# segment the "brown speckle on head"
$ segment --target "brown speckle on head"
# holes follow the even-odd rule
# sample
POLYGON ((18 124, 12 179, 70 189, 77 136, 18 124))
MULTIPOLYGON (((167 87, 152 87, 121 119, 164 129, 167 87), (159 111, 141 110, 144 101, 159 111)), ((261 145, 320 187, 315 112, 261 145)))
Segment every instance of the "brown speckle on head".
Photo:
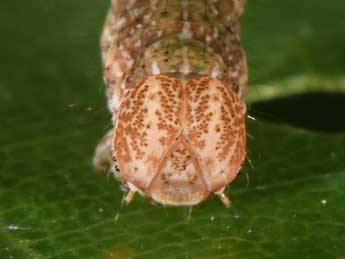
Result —
POLYGON ((117 125, 115 135, 115 145, 121 170, 125 177, 134 178, 139 185, 138 188, 146 188, 155 174, 157 163, 150 158, 152 157, 161 156, 173 141, 180 129, 180 125, 176 124, 177 119, 182 108, 182 101, 178 97, 178 93, 182 91, 182 85, 177 81, 170 78, 159 76, 152 76, 138 83, 128 90, 124 98, 117 121, 117 125), (133 167, 140 168, 139 173, 134 175, 133 167))
POLYGON ((115 131, 115 140, 114 144, 122 178, 134 185, 141 190, 148 196, 161 203, 173 205, 193 205, 198 203, 210 194, 222 188, 232 181, 240 169, 245 155, 244 104, 230 88, 217 79, 207 77, 191 80, 184 84, 172 78, 162 75, 149 77, 129 89, 122 103, 115 131))

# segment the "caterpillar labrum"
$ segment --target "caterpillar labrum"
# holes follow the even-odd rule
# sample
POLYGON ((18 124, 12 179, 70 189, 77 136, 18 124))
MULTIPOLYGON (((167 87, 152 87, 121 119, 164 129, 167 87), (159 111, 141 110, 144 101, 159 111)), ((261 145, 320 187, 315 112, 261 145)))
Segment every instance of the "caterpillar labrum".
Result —
POLYGON ((93 162, 96 168, 102 170, 109 165, 115 176, 120 180, 127 190, 123 200, 129 203, 137 192, 160 204, 178 206, 192 206, 198 204, 212 194, 218 195, 226 206, 230 206, 230 201, 224 193, 224 189, 233 181, 240 170, 246 156, 246 138, 245 119, 246 107, 243 99, 248 83, 247 62, 240 43, 240 18, 244 11, 245 0, 112 0, 101 39, 101 48, 105 82, 107 87, 108 106, 112 115, 114 128, 109 131, 97 146, 93 162))

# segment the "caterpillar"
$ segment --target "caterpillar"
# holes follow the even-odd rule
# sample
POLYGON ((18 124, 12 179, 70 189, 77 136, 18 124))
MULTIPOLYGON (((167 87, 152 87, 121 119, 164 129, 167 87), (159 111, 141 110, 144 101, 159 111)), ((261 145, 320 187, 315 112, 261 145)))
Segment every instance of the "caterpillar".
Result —
POLYGON ((93 164, 98 171, 109 168, 126 189, 123 201, 130 203, 136 192, 160 204, 175 206, 195 206, 213 194, 217 194, 226 206, 230 205, 230 200, 224 193, 225 188, 233 181, 240 170, 246 155, 246 137, 245 120, 246 108, 243 98, 247 88, 248 76, 246 57, 240 42, 240 18, 244 11, 246 0, 112 0, 101 38, 101 50, 105 84, 107 88, 106 93, 114 127, 103 138, 96 148, 93 164))

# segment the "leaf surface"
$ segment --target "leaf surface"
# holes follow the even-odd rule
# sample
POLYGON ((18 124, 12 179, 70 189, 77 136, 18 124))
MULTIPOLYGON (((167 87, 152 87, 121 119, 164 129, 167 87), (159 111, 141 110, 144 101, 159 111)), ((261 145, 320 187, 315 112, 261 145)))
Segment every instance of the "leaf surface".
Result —
POLYGON ((110 117, 106 108, 100 65, 98 39, 108 6, 108 1, 68 1, 17 1, 3 0, 0 12, 1 49, 0 61, 0 258, 240 258, 345 258, 345 129, 344 125, 345 105, 345 37, 344 0, 332 0, 326 4, 319 1, 295 0, 287 1, 259 0, 249 2, 243 22, 243 43, 249 59, 251 88, 247 97, 249 114, 254 114, 258 120, 247 122, 249 158, 254 168, 248 162, 228 191, 234 205, 228 210, 215 197, 190 210, 185 208, 165 208, 153 205, 138 196, 130 206, 121 207, 121 191, 117 182, 111 177, 93 172, 91 161, 95 145, 110 126, 110 117), (251 183, 246 187, 246 173, 251 183))

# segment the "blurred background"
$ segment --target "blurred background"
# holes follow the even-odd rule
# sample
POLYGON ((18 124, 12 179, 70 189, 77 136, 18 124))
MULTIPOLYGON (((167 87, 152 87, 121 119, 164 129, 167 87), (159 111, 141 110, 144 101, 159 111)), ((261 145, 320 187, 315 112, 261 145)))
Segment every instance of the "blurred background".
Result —
POLYGON ((194 208, 167 208, 153 205, 138 196, 130 206, 120 206, 122 193, 117 182, 110 176, 95 173, 91 165, 95 145, 111 125, 106 103, 100 63, 99 38, 110 0, 46 0, 24 1, 2 0, 0 7, 0 258, 241 258, 345 258, 345 119, 345 2, 341 0, 320 1, 296 0, 281 1, 265 0, 248 1, 246 12, 242 20, 242 41, 248 57, 250 73, 250 89, 247 95, 248 111, 256 120, 248 120, 248 159, 242 171, 228 190, 234 205, 228 210, 214 197, 194 208))

